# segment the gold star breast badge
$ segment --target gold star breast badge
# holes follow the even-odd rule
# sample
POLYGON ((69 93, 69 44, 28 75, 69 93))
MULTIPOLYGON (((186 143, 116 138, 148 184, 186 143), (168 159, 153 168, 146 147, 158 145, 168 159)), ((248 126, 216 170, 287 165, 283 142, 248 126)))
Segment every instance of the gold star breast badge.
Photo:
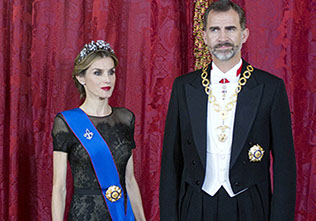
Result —
POLYGON ((114 186, 110 186, 107 190, 106 193, 106 197, 110 202, 114 202, 120 199, 121 197, 122 190, 117 186, 113 185, 114 186))
POLYGON ((265 151, 263 149, 259 144, 255 144, 257 145, 254 145, 249 149, 248 154, 250 161, 251 162, 257 162, 261 161, 265 151))

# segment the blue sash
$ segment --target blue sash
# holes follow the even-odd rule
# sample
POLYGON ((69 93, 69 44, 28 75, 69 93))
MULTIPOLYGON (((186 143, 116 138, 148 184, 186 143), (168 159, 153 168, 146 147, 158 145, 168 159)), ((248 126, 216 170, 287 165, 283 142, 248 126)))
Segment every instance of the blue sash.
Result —
POLYGON ((96 176, 101 188, 102 192, 104 198, 113 221, 133 221, 135 220, 129 199, 127 194, 127 203, 126 214, 125 211, 125 206, 124 193, 120 183, 118 172, 111 153, 106 143, 88 117, 79 107, 68 111, 61 112, 70 128, 89 154, 96 176))

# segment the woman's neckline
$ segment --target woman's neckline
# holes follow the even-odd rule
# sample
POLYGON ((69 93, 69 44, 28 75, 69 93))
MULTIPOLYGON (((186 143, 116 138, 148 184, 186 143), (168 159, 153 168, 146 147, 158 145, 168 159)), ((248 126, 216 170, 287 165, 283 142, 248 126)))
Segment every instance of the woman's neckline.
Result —
POLYGON ((111 111, 108 115, 99 116, 91 115, 87 113, 86 113, 88 117, 97 118, 105 118, 110 117, 113 113, 115 108, 111 106, 110 105, 111 111))

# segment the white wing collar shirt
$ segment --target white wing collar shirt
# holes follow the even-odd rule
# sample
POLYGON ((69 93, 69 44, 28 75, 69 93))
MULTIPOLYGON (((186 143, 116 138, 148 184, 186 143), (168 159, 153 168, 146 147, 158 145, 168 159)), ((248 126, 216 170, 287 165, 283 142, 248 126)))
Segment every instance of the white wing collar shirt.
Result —
MULTIPOLYGON (((233 109, 227 112, 227 116, 224 121, 220 117, 220 113, 215 111, 213 105, 208 101, 207 120, 207 149, 206 170, 205 177, 202 189, 211 196, 214 196, 222 186, 231 198, 238 194, 234 194, 229 181, 229 171, 232 141, 236 103, 234 103, 233 109), (220 128, 225 125, 225 136, 228 138, 224 141, 219 139, 219 135, 223 132, 220 128)), ((226 73, 223 73, 213 62, 210 76, 212 92, 216 99, 216 103, 218 103, 223 110, 228 102, 230 101, 230 97, 234 94, 237 86, 240 75, 242 60, 240 59, 239 63, 226 73)))

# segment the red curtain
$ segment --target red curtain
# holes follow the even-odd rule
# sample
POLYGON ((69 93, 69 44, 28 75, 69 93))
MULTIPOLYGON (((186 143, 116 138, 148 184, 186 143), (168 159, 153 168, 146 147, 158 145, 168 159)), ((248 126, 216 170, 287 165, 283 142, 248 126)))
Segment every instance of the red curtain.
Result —
MULTIPOLYGON (((172 85, 174 78, 192 70, 194 65, 193 50, 194 38, 192 32, 194 0, 176 0, 170 1, 148 0, 3 0, 0 3, 0 69, 0 220, 50 220, 50 208, 52 181, 52 141, 50 133, 55 114, 60 111, 77 107, 80 103, 79 96, 71 78, 73 61, 83 45, 91 40, 104 39, 111 43, 120 61, 117 71, 117 82, 111 104, 115 106, 125 106, 136 114, 136 127, 135 136, 137 147, 134 153, 135 173, 141 190, 147 220, 159 220, 158 191, 159 185, 160 159, 165 117, 172 85)), ((316 122, 315 37, 315 8, 312 8, 312 1, 290 0, 259 0, 255 1, 235 0, 245 9, 251 35, 243 50, 243 57, 256 67, 266 70, 284 79, 287 87, 291 107, 297 160, 297 194, 296 221, 316 220, 316 122)), ((68 208, 71 194, 71 173, 68 169, 68 208)))

